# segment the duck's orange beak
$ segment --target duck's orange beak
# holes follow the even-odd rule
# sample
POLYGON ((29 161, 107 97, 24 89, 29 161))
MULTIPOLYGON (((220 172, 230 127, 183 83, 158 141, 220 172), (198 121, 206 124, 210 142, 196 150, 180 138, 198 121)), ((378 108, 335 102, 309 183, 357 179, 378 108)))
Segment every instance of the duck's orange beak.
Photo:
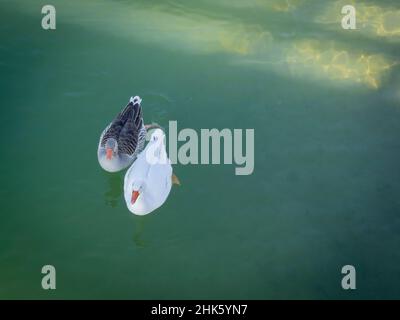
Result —
POLYGON ((111 148, 107 148, 106 151, 106 158, 109 160, 111 160, 113 153, 112 149, 111 148))
POLYGON ((133 205, 136 201, 139 195, 139 192, 137 191, 132 191, 131 204, 133 205))

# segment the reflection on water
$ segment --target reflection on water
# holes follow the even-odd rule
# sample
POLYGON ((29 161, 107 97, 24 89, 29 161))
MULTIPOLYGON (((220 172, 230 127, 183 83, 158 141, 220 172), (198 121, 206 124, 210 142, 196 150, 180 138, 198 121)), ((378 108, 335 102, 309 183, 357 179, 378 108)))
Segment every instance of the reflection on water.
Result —
POLYGON ((108 205, 114 208, 117 207, 118 203, 120 200, 122 196, 123 192, 123 175, 119 173, 116 173, 112 174, 107 174, 107 189, 104 195, 106 205, 108 205))
MULTIPOLYGON (((192 54, 227 54, 227 63, 244 66, 264 65, 266 71, 272 71, 286 77, 300 77, 304 80, 317 81, 324 80, 323 84, 335 83, 339 85, 359 84, 372 89, 378 89, 397 61, 397 57, 388 55, 384 50, 378 52, 360 48, 346 41, 349 33, 340 28, 342 6, 353 2, 341 0, 321 5, 320 1, 287 0, 213 1, 204 0, 199 4, 211 6, 208 10, 200 9, 196 3, 184 1, 173 1, 148 4, 148 2, 112 2, 105 0, 100 0, 95 3, 79 1, 80 15, 76 16, 75 11, 78 1, 74 0, 62 9, 63 18, 69 23, 132 40, 159 46, 169 50, 175 50, 192 54), (245 8, 251 10, 265 12, 265 23, 240 19, 240 10, 235 10, 236 14, 226 13, 229 7, 236 9, 245 8), (328 40, 317 40, 307 32, 303 34, 298 30, 302 23, 310 23, 314 34, 334 29, 336 34, 328 40), (268 18, 278 11, 281 15, 281 22, 278 27, 269 25, 268 18), (284 34, 292 36, 284 38, 284 34)), ((384 37, 391 40, 398 40, 400 36, 400 10, 375 4, 356 3, 357 23, 361 33, 370 37, 384 37)))
POLYGON ((236 60, 237 63, 250 65, 263 66, 268 69, 287 76, 299 78, 306 80, 323 80, 326 82, 333 82, 339 85, 358 84, 366 85, 366 87, 376 89, 380 87, 384 78, 388 75, 391 68, 399 63, 383 54, 369 54, 353 50, 346 50, 343 46, 336 48, 335 43, 331 41, 303 40, 296 40, 291 42, 275 44, 274 48, 279 50, 275 52, 271 51, 260 58, 236 60))
POLYGON ((315 41, 301 41, 294 43, 293 48, 287 53, 287 62, 292 73, 296 75, 302 75, 306 74, 315 78, 320 78, 344 82, 345 81, 364 84, 371 88, 378 88, 386 71, 390 70, 396 63, 390 60, 381 54, 367 54, 335 49, 334 43, 328 44, 315 41))
POLYGON ((135 228, 133 236, 133 240, 136 246, 140 248, 144 248, 146 245, 145 241, 143 240, 143 236, 145 221, 146 217, 135 217, 138 219, 135 219, 135 228))
POLYGON ((284 0, 282 1, 276 0, 270 2, 271 4, 271 8, 276 11, 287 12, 294 10, 303 2, 305 1, 303 0, 284 0))
POLYGON ((234 30, 222 30, 217 34, 219 35, 218 44, 221 50, 228 53, 243 55, 247 55, 254 54, 263 49, 270 44, 273 40, 272 34, 268 31, 262 30, 257 30, 256 28, 250 29, 245 29, 241 27, 234 30))
MULTIPOLYGON (((104 195, 106 205, 113 207, 111 208, 116 208, 123 197, 123 186, 124 182, 123 180, 125 172, 119 173, 107 174, 107 189, 104 195)), ((143 240, 143 236, 145 221, 146 217, 141 217, 135 216, 135 225, 133 235, 133 240, 136 246, 140 248, 145 247, 145 241, 143 240)))
POLYGON ((261 9, 269 10, 279 12, 288 12, 294 10, 301 5, 305 0, 271 0, 267 1, 263 0, 245 0, 247 1, 239 0, 223 0, 215 1, 207 0, 205 1, 214 5, 220 5, 225 7, 244 8, 253 8, 258 10, 261 9))

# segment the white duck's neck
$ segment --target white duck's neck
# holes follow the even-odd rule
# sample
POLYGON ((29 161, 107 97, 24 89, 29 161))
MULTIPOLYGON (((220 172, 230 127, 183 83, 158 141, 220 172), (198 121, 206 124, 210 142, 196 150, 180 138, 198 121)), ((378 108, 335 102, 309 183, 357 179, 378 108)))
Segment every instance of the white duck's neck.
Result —
POLYGON ((150 160, 149 164, 165 164, 166 161, 168 161, 167 156, 165 150, 165 146, 163 141, 162 141, 156 140, 158 141, 152 141, 146 146, 145 151, 146 155, 149 152, 147 160, 150 160), (152 163, 151 161, 153 161, 156 163, 152 163))

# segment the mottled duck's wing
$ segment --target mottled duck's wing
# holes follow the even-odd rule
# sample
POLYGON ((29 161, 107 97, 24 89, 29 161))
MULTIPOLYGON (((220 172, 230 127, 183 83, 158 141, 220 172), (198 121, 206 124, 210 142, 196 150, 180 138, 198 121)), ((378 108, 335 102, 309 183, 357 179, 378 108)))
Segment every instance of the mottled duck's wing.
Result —
POLYGON ((115 118, 108 126, 104 131, 103 134, 101 141, 101 146, 104 146, 106 142, 109 138, 113 138, 118 141, 124 127, 128 121, 132 116, 133 112, 133 105, 130 101, 127 105, 115 118))
POLYGON ((141 143, 142 138, 143 138, 141 133, 144 129, 142 114, 142 109, 139 103, 135 103, 132 107, 132 110, 130 115, 123 127, 120 133, 119 140, 118 139, 119 152, 122 154, 133 155, 138 147, 141 143))

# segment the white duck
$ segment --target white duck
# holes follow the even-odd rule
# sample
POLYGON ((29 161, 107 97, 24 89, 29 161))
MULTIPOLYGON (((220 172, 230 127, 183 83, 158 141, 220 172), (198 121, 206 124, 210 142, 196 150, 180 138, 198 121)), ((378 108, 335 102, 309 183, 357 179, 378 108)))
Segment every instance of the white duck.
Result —
POLYGON ((171 189, 172 183, 180 184, 178 179, 173 175, 170 161, 166 152, 165 142, 164 144, 165 135, 161 129, 156 129, 146 147, 138 156, 136 160, 128 170, 125 176, 124 183, 124 195, 127 206, 130 211, 137 215, 145 215, 160 207, 166 201, 171 189))

